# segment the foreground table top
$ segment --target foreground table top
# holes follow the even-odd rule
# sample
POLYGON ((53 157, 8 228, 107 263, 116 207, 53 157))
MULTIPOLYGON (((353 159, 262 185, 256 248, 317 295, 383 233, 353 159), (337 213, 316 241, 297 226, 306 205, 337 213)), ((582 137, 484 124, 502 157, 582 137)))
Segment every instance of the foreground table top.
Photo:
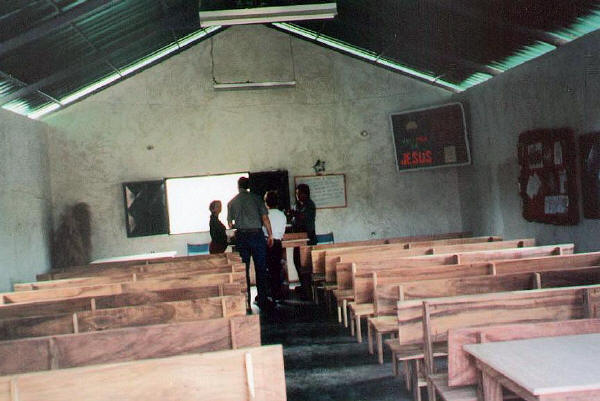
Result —
POLYGON ((521 387, 533 396, 553 395, 567 393, 596 391, 600 392, 600 334, 580 335, 543 338, 525 340, 464 345, 464 349, 478 360, 478 363, 488 368, 521 387))

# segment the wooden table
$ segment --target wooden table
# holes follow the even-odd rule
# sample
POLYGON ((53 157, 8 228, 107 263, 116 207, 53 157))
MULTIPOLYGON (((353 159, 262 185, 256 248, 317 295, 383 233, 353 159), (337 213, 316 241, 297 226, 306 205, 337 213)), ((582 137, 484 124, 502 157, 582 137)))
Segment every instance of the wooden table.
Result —
POLYGON ((600 334, 581 335, 543 338, 525 340, 464 345, 464 350, 475 358, 482 375, 483 397, 485 401, 502 401, 502 386, 528 401, 577 401, 600 401, 600 334))

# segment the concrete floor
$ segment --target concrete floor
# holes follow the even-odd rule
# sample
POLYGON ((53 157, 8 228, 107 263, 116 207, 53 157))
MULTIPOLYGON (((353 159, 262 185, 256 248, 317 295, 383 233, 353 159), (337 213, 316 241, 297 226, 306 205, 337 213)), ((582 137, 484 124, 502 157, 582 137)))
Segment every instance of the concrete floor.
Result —
POLYGON ((288 401, 294 401, 392 401, 412 400, 412 396, 406 391, 401 377, 393 377, 389 353, 385 355, 386 364, 379 366, 375 355, 369 355, 366 343, 358 344, 345 328, 337 322, 336 316, 325 314, 324 307, 298 301, 287 301, 286 304, 278 306, 276 313, 269 317, 261 316, 262 344, 283 344, 285 368, 288 401))

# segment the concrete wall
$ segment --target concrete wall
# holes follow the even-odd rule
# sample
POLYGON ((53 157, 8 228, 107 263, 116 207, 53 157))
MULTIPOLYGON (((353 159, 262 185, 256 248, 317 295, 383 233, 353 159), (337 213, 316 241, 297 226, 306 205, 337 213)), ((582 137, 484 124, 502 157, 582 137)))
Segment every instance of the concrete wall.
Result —
POLYGON ((521 200, 518 194, 518 182, 517 143, 519 134, 529 129, 571 127, 578 134, 600 131, 600 32, 596 32, 542 57, 505 73, 456 97, 466 103, 469 111, 469 127, 472 139, 473 166, 460 170, 460 194, 465 228, 480 234, 499 234, 508 237, 534 236, 542 243, 576 242, 578 250, 600 250, 600 238, 597 234, 600 229, 600 222, 596 220, 582 220, 578 226, 557 226, 528 222, 522 218, 521 200))
POLYGON ((14 282, 35 281, 35 274, 45 272, 49 268, 50 253, 51 201, 48 156, 47 127, 42 123, 33 121, 8 111, 0 110, 0 287, 0 291, 10 291, 14 282))
POLYGON ((207 233, 126 239, 121 182, 229 172, 288 169, 292 183, 294 175, 313 174, 312 166, 318 158, 327 162, 327 172, 346 173, 348 208, 317 211, 317 232, 333 231, 337 240, 455 231, 462 230, 455 169, 424 171, 400 175, 396 171, 388 113, 447 102, 450 97, 448 92, 376 67, 261 26, 233 27, 214 38, 214 64, 211 59, 211 41, 204 42, 127 80, 45 119, 50 126, 50 151, 54 211, 58 214, 66 204, 81 201, 89 203, 93 214, 93 234, 94 258, 153 251, 175 250, 185 252, 185 243, 208 241, 207 233), (242 61, 234 55, 257 43, 264 49, 252 52, 254 59, 244 59, 245 68, 263 68, 267 52, 277 52, 285 71, 262 75, 262 80, 287 79, 291 62, 297 84, 296 88, 225 92, 213 90, 213 63, 216 77, 235 77, 236 67, 225 71, 218 68, 242 61), (359 136, 364 129, 371 134, 366 140, 359 136))

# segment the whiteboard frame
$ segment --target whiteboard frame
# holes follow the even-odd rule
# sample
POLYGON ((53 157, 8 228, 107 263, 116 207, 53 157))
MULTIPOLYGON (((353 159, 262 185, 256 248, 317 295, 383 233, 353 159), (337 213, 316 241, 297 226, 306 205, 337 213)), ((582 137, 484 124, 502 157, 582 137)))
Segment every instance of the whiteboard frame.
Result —
MULTIPOLYGON (((315 178, 327 176, 343 176, 344 196, 344 206, 338 206, 316 207, 316 209, 330 209, 347 208, 347 200, 346 179, 346 175, 343 173, 333 173, 329 174, 308 175, 294 176, 294 192, 298 185, 297 178, 315 178)), ((295 198, 295 193, 294 196, 295 198)))
POLYGON ((401 174, 404 173, 425 170, 430 170, 442 168, 450 168, 454 167, 467 166, 472 164, 472 159, 468 133, 467 125, 464 107, 461 102, 452 102, 443 104, 427 107, 398 112, 389 113, 388 118, 391 134, 394 152, 395 163, 397 172, 401 174), (458 105, 461 110, 464 129, 464 138, 466 146, 468 161, 464 163, 459 163, 445 164, 428 167, 419 167, 407 169, 401 169, 398 163, 398 157, 392 116, 401 115, 418 112, 436 109, 454 105, 458 105))

